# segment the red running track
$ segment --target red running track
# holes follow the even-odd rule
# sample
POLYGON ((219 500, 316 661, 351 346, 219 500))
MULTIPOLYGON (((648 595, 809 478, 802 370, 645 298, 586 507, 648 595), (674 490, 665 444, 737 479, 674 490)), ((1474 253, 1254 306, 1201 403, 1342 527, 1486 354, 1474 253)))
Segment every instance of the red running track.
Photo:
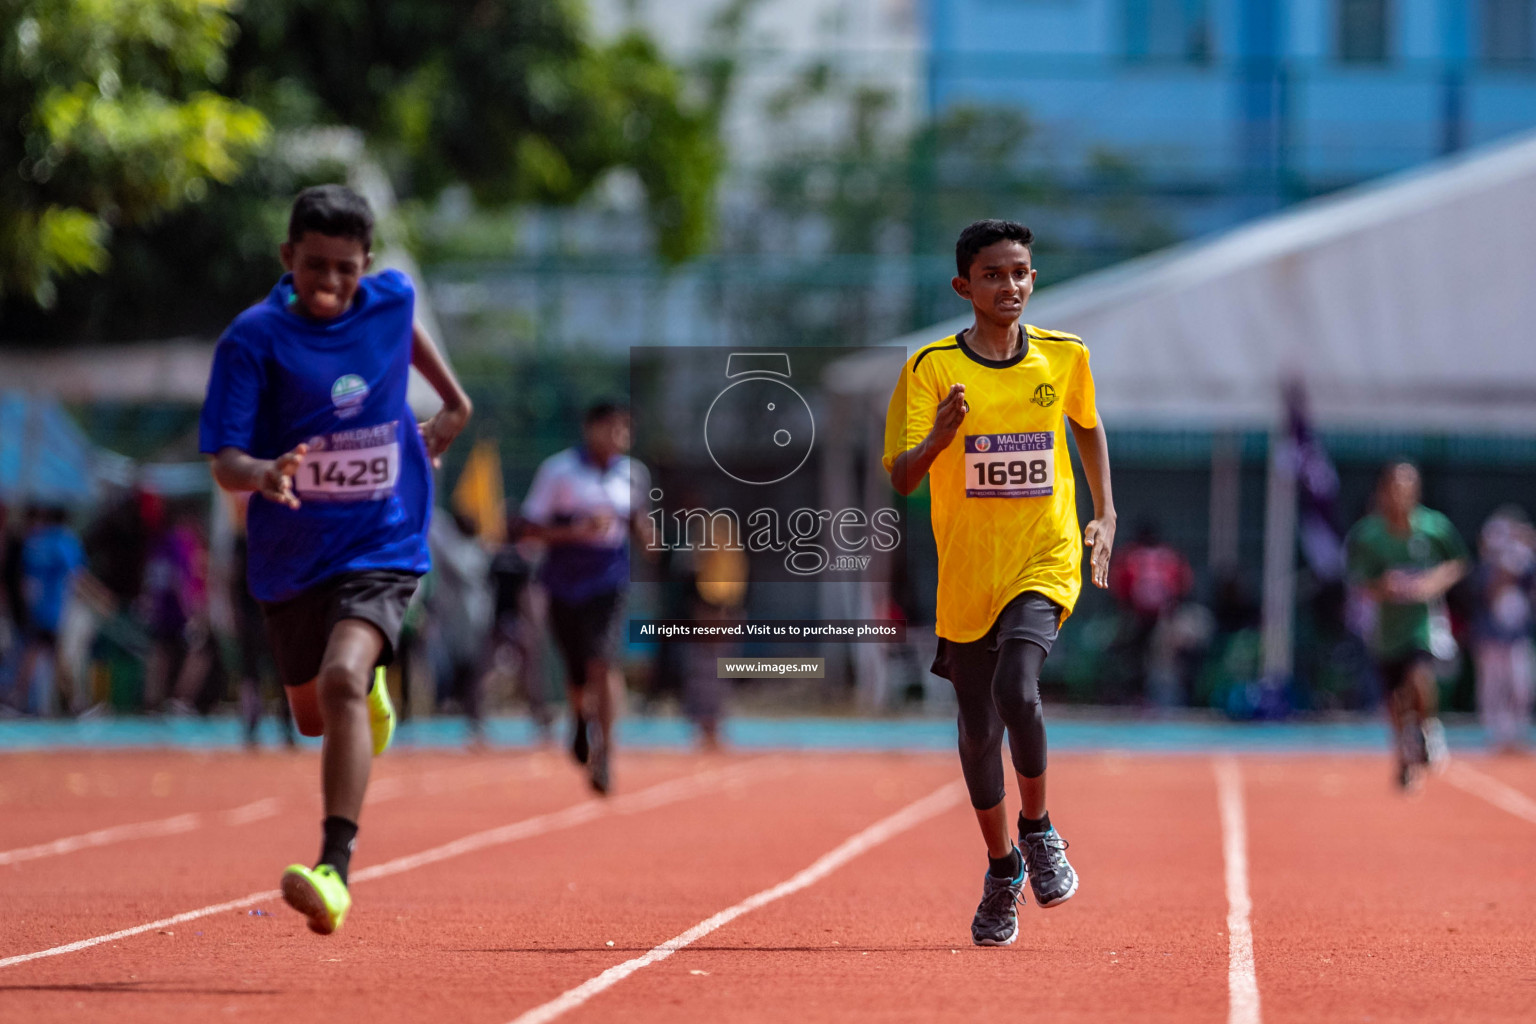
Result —
POLYGON ((314 754, 21 754, 0 759, 0 1021, 356 1020, 508 1023, 521 1018, 569 1021, 1061 1021, 1533 1021, 1536 1010, 1536 761, 1466 761, 1407 798, 1391 790, 1385 757, 1288 755, 1238 758, 1258 1005, 1233 1009, 1223 826, 1211 757, 1062 754, 1053 758, 1051 809, 1083 880, 1079 896, 1058 909, 1021 908, 1021 939, 1009 949, 975 949, 967 933, 985 863, 952 757, 928 755, 621 756, 619 797, 598 801, 555 753, 390 756, 379 761, 353 869, 356 905, 342 934, 317 938, 272 893, 283 864, 314 857, 320 815, 314 754), (769 897, 662 959, 651 951, 759 892, 769 897), (250 896, 254 901, 103 942, 95 939, 250 896), (643 965, 595 993, 591 980, 637 959, 643 965), (798 877, 797 889, 772 899, 774 887, 798 877))

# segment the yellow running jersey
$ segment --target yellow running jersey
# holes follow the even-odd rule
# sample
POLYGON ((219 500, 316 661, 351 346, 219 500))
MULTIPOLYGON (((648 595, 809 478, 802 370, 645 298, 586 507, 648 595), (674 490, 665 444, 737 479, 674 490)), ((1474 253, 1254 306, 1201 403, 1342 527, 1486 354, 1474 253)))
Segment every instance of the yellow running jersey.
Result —
POLYGON ((969 409, 951 445, 936 458, 929 471, 932 524, 938 550, 937 635, 954 642, 969 642, 984 636, 1006 604, 1022 592, 1035 591, 1058 603, 1069 616, 1080 593, 1082 548, 1065 417, 1088 429, 1098 425, 1094 386, 1086 347, 1077 336, 1024 325, 1028 347, 1009 361, 982 358, 964 343, 965 332, 925 346, 907 360, 887 413, 883 463, 889 472, 898 456, 922 442, 932 428, 937 407, 954 383, 963 383, 969 409))

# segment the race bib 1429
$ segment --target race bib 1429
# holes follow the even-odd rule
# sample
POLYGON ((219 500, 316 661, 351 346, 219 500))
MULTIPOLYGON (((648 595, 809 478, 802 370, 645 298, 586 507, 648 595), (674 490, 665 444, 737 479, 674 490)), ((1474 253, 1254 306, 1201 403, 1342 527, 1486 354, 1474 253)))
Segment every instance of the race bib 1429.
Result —
POLYGON ((360 501, 387 498, 394 492, 399 473, 400 449, 398 438, 398 420, 385 424, 342 431, 309 440, 309 450, 295 476, 295 492, 301 500, 326 501, 360 501))
POLYGON ((1054 432, 1029 432, 1024 433, 966 435, 964 439, 965 496, 980 498, 1033 498, 1053 495, 1055 478, 1054 432))

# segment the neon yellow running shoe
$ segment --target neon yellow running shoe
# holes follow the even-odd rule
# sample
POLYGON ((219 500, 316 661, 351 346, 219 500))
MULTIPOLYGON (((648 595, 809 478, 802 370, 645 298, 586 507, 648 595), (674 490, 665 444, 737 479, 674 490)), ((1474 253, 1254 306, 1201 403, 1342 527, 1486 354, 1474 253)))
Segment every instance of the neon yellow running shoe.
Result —
POLYGON ((307 917, 309 929, 319 934, 329 935, 342 926, 352 902, 348 889, 332 865, 322 864, 312 869, 295 863, 284 870, 281 882, 281 891, 284 899, 291 907, 307 917))
POLYGON ((374 683, 369 692, 367 700, 371 727, 373 756, 380 756, 391 744, 396 726, 396 713, 389 694, 384 667, 380 666, 375 669, 374 683))

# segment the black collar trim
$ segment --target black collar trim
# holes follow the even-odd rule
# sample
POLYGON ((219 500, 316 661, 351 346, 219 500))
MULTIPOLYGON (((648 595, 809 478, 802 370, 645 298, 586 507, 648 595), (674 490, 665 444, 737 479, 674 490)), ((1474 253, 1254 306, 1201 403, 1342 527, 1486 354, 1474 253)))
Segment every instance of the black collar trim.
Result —
POLYGON ((1009 368, 1018 364, 1027 356, 1030 348, 1028 333, 1021 323, 1019 327, 1021 338, 1021 345, 1019 351, 1012 357, 1002 360, 991 359, 981 356, 967 344, 965 337, 969 329, 964 329, 956 335, 956 341, 961 351, 972 360, 981 365, 998 369, 1009 368))

